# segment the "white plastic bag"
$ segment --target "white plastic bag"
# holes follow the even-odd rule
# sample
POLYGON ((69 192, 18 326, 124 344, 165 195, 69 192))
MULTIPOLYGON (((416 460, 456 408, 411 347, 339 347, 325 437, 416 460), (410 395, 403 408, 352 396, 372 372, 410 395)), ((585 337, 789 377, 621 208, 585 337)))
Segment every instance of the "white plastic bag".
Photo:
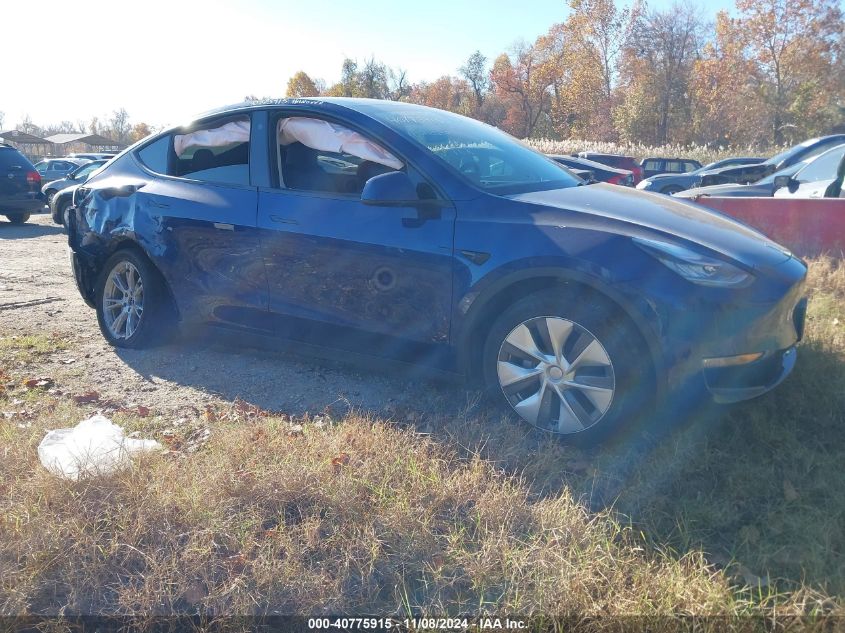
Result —
POLYGON ((84 477, 112 472, 128 464, 132 453, 163 448, 156 440, 146 440, 126 438, 122 428, 101 415, 97 414, 81 422, 75 427, 49 431, 38 447, 38 455, 43 466, 57 476, 74 480, 84 477))

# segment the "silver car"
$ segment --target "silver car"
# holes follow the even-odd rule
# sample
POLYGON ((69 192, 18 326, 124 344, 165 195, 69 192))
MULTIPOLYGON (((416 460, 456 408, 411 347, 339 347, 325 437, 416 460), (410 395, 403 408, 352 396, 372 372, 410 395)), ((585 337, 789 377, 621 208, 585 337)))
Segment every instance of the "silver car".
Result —
POLYGON ((687 173, 660 174, 644 179, 639 183, 636 188, 666 194, 672 194, 698 186, 703 176, 710 171, 727 167, 762 163, 765 159, 750 157, 734 157, 713 162, 698 169, 687 173))

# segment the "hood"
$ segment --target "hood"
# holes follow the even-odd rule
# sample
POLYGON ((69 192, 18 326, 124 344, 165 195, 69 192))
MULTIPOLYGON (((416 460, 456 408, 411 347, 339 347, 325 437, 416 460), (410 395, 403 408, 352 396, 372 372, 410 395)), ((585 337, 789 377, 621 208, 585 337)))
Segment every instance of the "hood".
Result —
POLYGON ((750 185, 734 184, 722 184, 695 188, 686 190, 673 195, 679 198, 691 198, 701 196, 726 197, 771 197, 773 185, 748 184, 750 185))
MULTIPOLYGON (((612 219, 647 229, 646 231, 630 231, 630 235, 647 236, 648 230, 664 233, 699 245, 752 267, 774 266, 788 259, 790 255, 788 251, 752 228, 725 215, 698 205, 665 195, 600 183, 594 185, 528 193, 510 196, 512 200, 564 211, 588 214, 594 217, 612 219)), ((561 223, 562 217, 540 213, 534 219, 541 224, 561 223)))

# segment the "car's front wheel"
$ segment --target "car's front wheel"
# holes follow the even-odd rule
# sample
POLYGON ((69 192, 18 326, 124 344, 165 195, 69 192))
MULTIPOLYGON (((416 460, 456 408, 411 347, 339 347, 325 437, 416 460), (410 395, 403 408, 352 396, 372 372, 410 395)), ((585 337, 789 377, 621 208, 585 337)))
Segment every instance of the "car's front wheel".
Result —
POLYGON ((166 293, 163 280, 148 259, 133 250, 121 250, 110 257, 102 268, 96 287, 96 308, 99 325, 102 333, 109 343, 117 347, 136 348, 148 347, 156 343, 167 324, 162 321, 165 315, 166 293))
POLYGON ((647 409, 653 397, 650 363, 641 340, 626 316, 604 299, 586 291, 582 293, 557 289, 530 295, 511 306, 494 322, 485 344, 482 361, 485 382, 491 390, 500 394, 515 413, 528 423, 582 445, 594 444, 647 409))
POLYGON ((52 221, 60 226, 65 224, 64 218, 65 212, 69 207, 72 201, 68 200, 62 200, 61 197, 58 201, 54 199, 50 204, 52 221))

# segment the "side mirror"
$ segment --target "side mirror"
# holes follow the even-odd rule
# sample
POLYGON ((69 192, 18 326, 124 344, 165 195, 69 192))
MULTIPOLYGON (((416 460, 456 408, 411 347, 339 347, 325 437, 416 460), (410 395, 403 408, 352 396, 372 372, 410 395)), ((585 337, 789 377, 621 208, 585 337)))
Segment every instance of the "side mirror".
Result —
POLYGON ((413 206, 419 204, 420 200, 415 188, 409 176, 405 172, 395 171, 375 176, 366 182, 361 195, 361 199, 364 204, 376 206, 413 206))
POLYGON ((781 175, 776 177, 773 182, 774 190, 775 191, 785 187, 792 191, 794 190, 796 182, 789 176, 785 175, 781 175))

